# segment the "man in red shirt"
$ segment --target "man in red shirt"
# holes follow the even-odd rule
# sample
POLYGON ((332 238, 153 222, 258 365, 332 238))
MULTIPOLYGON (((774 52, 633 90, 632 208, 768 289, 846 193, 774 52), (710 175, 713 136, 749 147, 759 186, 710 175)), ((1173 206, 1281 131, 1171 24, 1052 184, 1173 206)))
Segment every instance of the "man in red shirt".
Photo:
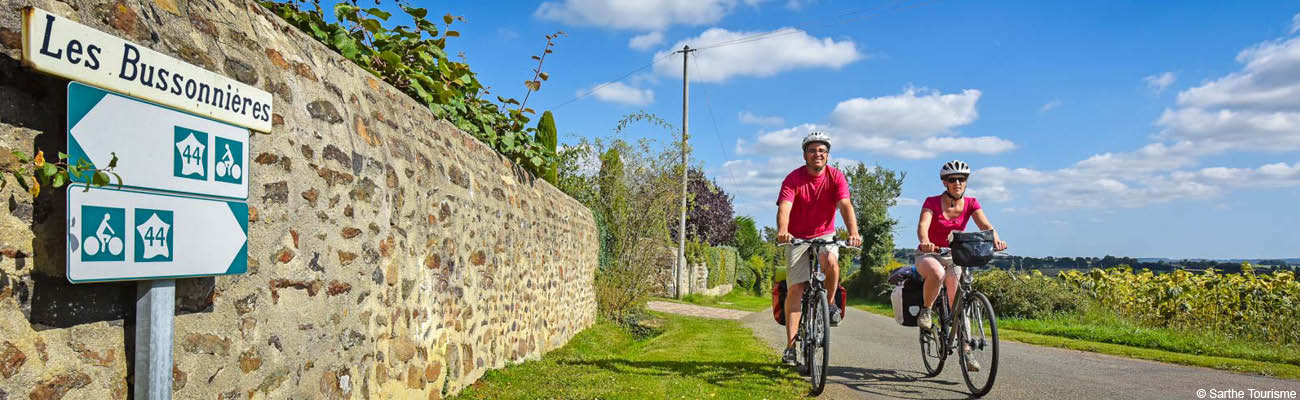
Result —
MULTIPOLYGON (((831 240, 835 235, 834 216, 835 209, 839 210, 849 233, 849 246, 860 246, 862 241, 857 225, 846 177, 841 171, 828 165, 831 138, 824 133, 812 132, 802 142, 805 165, 794 170, 783 181, 778 199, 777 240, 782 243, 787 243, 793 238, 831 240)), ((782 359, 785 364, 796 365, 794 342, 801 313, 801 299, 810 279, 810 267, 806 253, 811 245, 790 246, 788 253, 787 285, 789 289, 785 301, 787 346, 782 359)), ((818 254, 826 279, 828 295, 833 296, 839 284, 838 246, 827 246, 818 254)), ((835 303, 830 301, 831 325, 838 325, 842 315, 835 303)))

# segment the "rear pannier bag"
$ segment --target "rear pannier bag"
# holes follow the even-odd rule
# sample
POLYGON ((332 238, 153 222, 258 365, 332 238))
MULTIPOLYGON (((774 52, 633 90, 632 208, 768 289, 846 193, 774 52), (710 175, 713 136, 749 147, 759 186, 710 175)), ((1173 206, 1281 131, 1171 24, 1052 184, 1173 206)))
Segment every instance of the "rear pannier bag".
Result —
POLYGON ((901 285, 896 285, 891 295, 891 305, 892 305, 896 322, 904 326, 917 326, 916 318, 920 311, 923 298, 923 282, 915 279, 907 279, 901 285))
POLYGON ((994 257, 994 249, 993 230, 974 232, 953 232, 950 242, 952 259, 955 264, 965 267, 980 267, 986 265, 994 257))
MULTIPOLYGON (((776 322, 781 325, 785 325, 784 304, 787 292, 786 284, 786 280, 781 280, 774 285, 772 291, 772 308, 773 316, 776 322)), ((837 289, 833 302, 841 310, 844 310, 847 303, 847 296, 842 284, 837 289)), ((841 311, 841 320, 847 315, 845 312, 841 311)))

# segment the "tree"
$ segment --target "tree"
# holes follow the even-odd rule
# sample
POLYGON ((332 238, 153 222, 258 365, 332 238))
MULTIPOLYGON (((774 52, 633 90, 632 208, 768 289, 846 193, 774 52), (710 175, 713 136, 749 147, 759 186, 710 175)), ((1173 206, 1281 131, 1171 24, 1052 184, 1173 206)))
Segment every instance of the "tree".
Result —
MULTIPOLYGON (((679 148, 671 146, 658 148, 650 141, 644 140, 634 145, 618 139, 606 142, 599 139, 589 142, 585 138, 576 145, 561 149, 557 187, 584 204, 593 212, 601 240, 601 264, 596 276, 595 289, 598 308, 602 316, 625 323, 643 307, 647 296, 658 286, 661 268, 673 265, 674 252, 667 246, 669 221, 674 221, 680 198, 680 175, 676 167, 679 148)), ((615 130, 616 135, 632 122, 651 122, 670 130, 672 126, 649 114, 626 115, 615 130)))
POLYGON ((688 170, 688 182, 689 204, 687 212, 687 224, 688 240, 696 239, 714 246, 730 243, 734 239, 736 226, 733 216, 733 198, 712 181, 707 179, 700 168, 693 167, 688 170))
POLYGON ((763 241, 758 232, 753 218, 746 216, 739 216, 734 219, 735 231, 734 244, 743 260, 748 260, 755 255, 759 255, 763 253, 763 241))
POLYGON ((876 269, 886 267, 893 258, 894 249, 893 230, 899 222, 888 215, 888 208, 896 205, 897 199, 901 193, 901 187, 906 174, 877 166, 870 168, 861 163, 847 167, 837 166, 848 178, 850 189, 850 199, 854 206, 858 226, 863 239, 863 250, 860 256, 860 272, 855 278, 861 280, 853 284, 858 296, 873 297, 884 287, 879 274, 873 273, 876 269))

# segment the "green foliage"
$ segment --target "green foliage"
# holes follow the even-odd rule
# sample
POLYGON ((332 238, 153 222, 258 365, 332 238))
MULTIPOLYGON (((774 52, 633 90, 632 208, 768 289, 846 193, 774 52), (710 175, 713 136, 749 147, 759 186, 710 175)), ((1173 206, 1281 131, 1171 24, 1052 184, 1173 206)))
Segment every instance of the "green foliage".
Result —
POLYGON ((756 224, 753 218, 746 216, 739 216, 734 219, 734 223, 736 227, 734 240, 733 240, 742 259, 748 259, 753 256, 758 255, 765 251, 763 241, 756 228, 756 224))
MULTIPOLYGON (((527 125, 534 111, 515 99, 496 96, 497 103, 481 98, 489 93, 466 63, 451 60, 445 49, 447 38, 460 36, 459 32, 451 28, 454 21, 465 22, 464 18, 447 14, 441 18, 441 25, 427 19, 428 10, 401 5, 402 11, 412 18, 412 25, 400 25, 391 29, 384 25, 391 15, 377 8, 364 9, 348 2, 339 2, 332 11, 338 22, 328 22, 319 4, 314 2, 311 9, 300 8, 300 4, 294 1, 280 3, 264 0, 260 4, 303 32, 334 50, 357 65, 426 105, 437 118, 444 119, 487 144, 517 164, 537 175, 556 162, 555 148, 543 146, 527 125)), ((553 40, 563 32, 546 36, 547 43, 541 56, 532 56, 539 62, 533 79, 525 82, 526 96, 537 90, 548 77, 541 69, 542 57, 552 52, 553 40)))
POLYGON ((1080 311, 1088 302, 1088 298, 1077 288, 1061 280, 1045 276, 1036 269, 1026 274, 994 268, 987 271, 976 273, 974 287, 988 297, 999 317, 1014 318, 1046 318, 1054 315, 1075 313, 1080 311))
MULTIPOLYGON (((537 136, 536 140, 544 149, 548 149, 553 153, 557 152, 558 138, 555 123, 551 111, 545 111, 540 119, 536 128, 537 136)), ((557 171, 558 167, 558 159, 547 164, 542 172, 543 178, 552 184, 556 184, 558 179, 557 171)))
POLYGON ((894 269, 904 266, 892 258, 887 266, 864 268, 860 269, 843 279, 843 284, 849 296, 855 298, 876 302, 889 302, 889 291, 893 287, 887 283, 888 276, 894 269))
MULTIPOLYGON (((560 162, 557 166, 557 187, 589 208, 596 220, 601 239, 601 266, 596 275, 596 297, 601 315, 612 320, 622 321, 642 308, 649 293, 661 284, 657 279, 661 269, 674 263, 675 254, 668 246, 668 223, 680 199, 680 175, 675 174, 676 148, 655 148, 648 139, 635 145, 617 139, 610 141, 581 139, 578 144, 560 150, 560 162), (591 172, 583 166, 600 165, 599 171, 591 172)), ((633 121, 662 121, 652 115, 643 113, 626 116, 614 130, 617 135, 633 121)))
POLYGON ((1157 275, 1147 269, 1135 274, 1128 266, 1105 269, 1094 269, 1089 272, 1065 271, 1060 275, 1064 281, 1078 288, 1102 305, 1144 324, 1218 333, 1234 338, 1246 338, 1287 345, 1300 344, 1300 284, 1291 271, 1279 271, 1269 274, 1256 274, 1251 264, 1243 263, 1239 274, 1220 274, 1212 269, 1200 274, 1179 270, 1157 275))
POLYGON ((863 238, 863 251, 860 258, 862 270, 887 266, 893 258, 894 245, 892 232, 899 222, 888 215, 888 208, 894 206, 898 197, 901 193, 901 186, 906 176, 904 172, 894 171, 877 166, 870 168, 861 163, 837 167, 846 175, 850 188, 850 197, 854 208, 859 230, 863 238))
POLYGON ((114 152, 107 168, 96 168, 86 159, 79 159, 74 162, 69 162, 67 153, 58 152, 58 161, 52 162, 46 161, 43 151, 38 151, 34 157, 29 157, 23 152, 15 150, 11 153, 18 164, 13 166, 4 166, 0 173, 0 189, 7 187, 8 181, 3 175, 13 176, 18 185, 34 197, 39 195, 43 187, 59 188, 73 182, 90 183, 86 190, 91 186, 100 187, 110 185, 115 177, 117 186, 122 186, 122 178, 114 172, 118 159, 114 152))

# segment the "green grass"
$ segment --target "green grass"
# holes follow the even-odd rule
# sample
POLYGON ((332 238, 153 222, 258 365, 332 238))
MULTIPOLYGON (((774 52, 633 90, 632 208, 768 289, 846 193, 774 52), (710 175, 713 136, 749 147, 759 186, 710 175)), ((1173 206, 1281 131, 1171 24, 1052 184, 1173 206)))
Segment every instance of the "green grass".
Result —
POLYGON ((678 300, 669 298, 659 298, 655 300, 670 302, 683 303, 753 312, 767 310, 771 308, 771 297, 765 297, 755 296, 743 290, 738 289, 722 296, 706 296, 695 294, 684 296, 682 300, 678 300))
MULTIPOLYGON (((1079 315, 1069 315, 1035 320, 1006 318, 998 320, 1000 339, 1038 345, 1086 351, 1119 356, 1272 376, 1289 379, 1300 379, 1300 350, 1267 344, 1161 328, 1143 328, 1112 314, 1101 311, 1092 311, 1079 315)), ((890 305, 850 299, 851 307, 893 318, 890 305)))
POLYGON ((750 330, 738 322, 654 313, 663 320, 662 333, 650 338, 639 340, 618 325, 608 322, 601 322, 579 334, 564 347, 540 359, 490 372, 457 397, 465 399, 560 398, 653 398, 780 399, 801 397, 806 390, 806 382, 791 369, 779 364, 779 355, 755 337, 750 330))

